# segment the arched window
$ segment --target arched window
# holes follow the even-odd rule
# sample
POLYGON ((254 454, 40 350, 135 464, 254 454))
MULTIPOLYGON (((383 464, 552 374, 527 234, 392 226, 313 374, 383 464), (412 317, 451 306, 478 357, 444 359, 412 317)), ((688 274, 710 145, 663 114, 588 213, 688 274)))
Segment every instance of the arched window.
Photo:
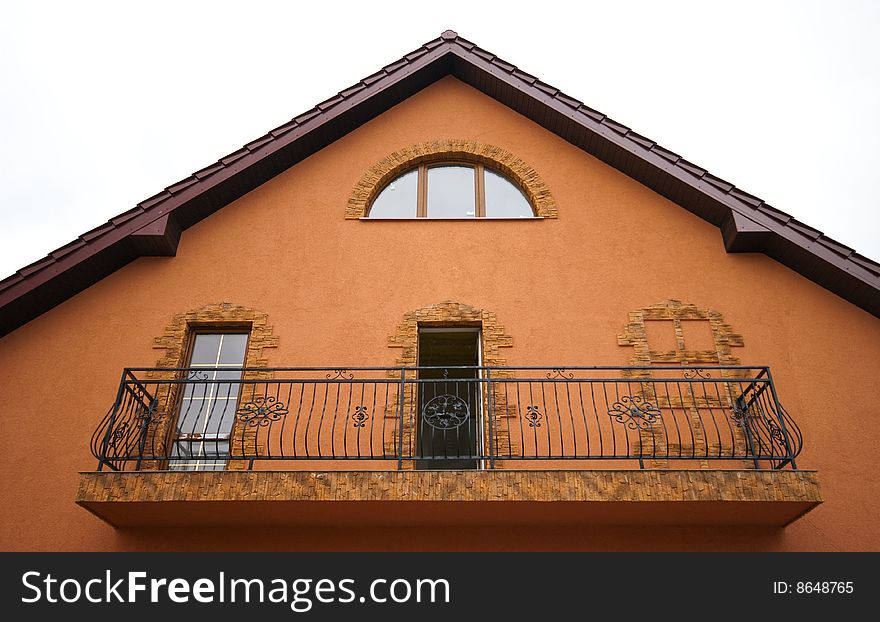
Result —
POLYGON ((522 191, 505 176, 478 163, 450 162, 440 162, 420 165, 396 177, 385 186, 372 203, 368 214, 369 218, 428 218, 451 219, 484 218, 523 218, 535 216, 535 211, 522 191))

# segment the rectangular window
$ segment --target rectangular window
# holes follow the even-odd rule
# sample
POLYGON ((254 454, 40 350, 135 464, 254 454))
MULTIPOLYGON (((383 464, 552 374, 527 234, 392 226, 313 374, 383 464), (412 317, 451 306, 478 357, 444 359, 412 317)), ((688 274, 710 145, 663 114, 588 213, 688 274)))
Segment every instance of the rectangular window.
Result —
POLYGON ((173 470, 223 470, 229 455, 230 436, 234 422, 241 386, 239 382, 228 382, 241 379, 248 337, 248 333, 197 333, 193 340, 189 363, 188 382, 183 385, 176 431, 169 468, 173 470))

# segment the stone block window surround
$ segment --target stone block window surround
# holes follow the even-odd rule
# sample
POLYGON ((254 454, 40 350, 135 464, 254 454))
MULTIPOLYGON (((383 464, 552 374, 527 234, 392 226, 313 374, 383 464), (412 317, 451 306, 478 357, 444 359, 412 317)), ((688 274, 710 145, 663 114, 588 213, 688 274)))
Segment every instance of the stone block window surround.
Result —
POLYGON ((556 204, 541 176, 528 164, 508 151, 498 147, 468 140, 446 139, 417 144, 391 153, 369 169, 354 188, 346 209, 346 219, 371 218, 371 210, 375 205, 378 212, 372 219, 434 219, 513 218, 540 219, 557 217, 556 204))

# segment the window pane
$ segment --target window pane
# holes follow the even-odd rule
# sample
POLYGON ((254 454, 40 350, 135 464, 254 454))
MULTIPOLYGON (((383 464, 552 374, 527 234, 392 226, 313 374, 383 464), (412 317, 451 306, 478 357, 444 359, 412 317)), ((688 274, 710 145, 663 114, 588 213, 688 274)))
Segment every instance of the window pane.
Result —
POLYGON ((248 334, 223 334, 220 354, 219 363, 223 365, 229 364, 236 365, 243 365, 248 334))
MULTIPOLYGON (((189 382, 182 386, 184 390, 183 399, 188 399, 192 398, 201 399, 207 397, 211 387, 209 385, 214 383, 193 382, 189 382)), ((207 375, 207 371, 198 376, 200 378, 207 375)), ((190 379, 191 380, 196 376, 191 376, 190 379)))
MULTIPOLYGON (((241 369, 235 368, 223 368, 215 370, 205 370, 211 380, 233 380, 242 378, 242 373, 241 369)), ((222 386, 225 393, 225 388, 229 383, 212 382, 208 385, 214 388, 215 395, 217 391, 216 386, 222 386)))
POLYGON ((413 170, 399 177, 389 184, 379 195, 373 203, 369 213, 369 217, 382 218, 416 218, 418 175, 418 170, 413 170))
POLYGON ((197 334, 194 342, 190 365, 216 365, 221 335, 217 334, 197 334))
POLYGON ((195 340, 189 366, 243 365, 245 352, 248 337, 246 333, 240 334, 236 333, 222 334, 197 334, 195 340))
POLYGON ((240 383, 224 383, 215 381, 226 379, 241 379, 242 371, 233 367, 219 370, 214 369, 194 370, 189 375, 190 382, 184 383, 183 399, 209 399, 219 397, 224 399, 228 397, 234 398, 238 395, 240 383))
POLYGON ((475 217, 475 189, 474 168, 462 166, 442 166, 428 169, 427 208, 427 214, 429 218, 448 218, 475 217))
POLYGON ((207 417, 206 424, 202 433, 210 435, 228 435, 232 429, 235 417, 237 406, 237 400, 217 400, 212 403, 211 411, 207 417))
POLYGON ((182 399, 180 413, 178 419, 178 433, 187 435, 197 433, 201 433, 204 426, 206 415, 210 406, 211 401, 203 399, 182 399))
POLYGON ((519 189, 513 184, 502 176, 485 168, 485 185, 486 217, 526 217, 535 216, 528 201, 519 189))
POLYGON ((229 402, 231 410, 235 409, 242 383, 218 382, 224 379, 240 379, 242 372, 236 369, 198 372, 207 376, 208 381, 187 383, 184 387, 179 420, 179 428, 181 432, 194 432, 198 426, 204 427, 205 420, 224 406, 216 406, 217 402, 229 402))
MULTIPOLYGON (((218 399, 228 399, 237 400, 241 383, 216 382, 209 384, 208 397, 218 399)), ((242 375, 241 370, 229 369, 225 369, 211 372, 213 378, 218 380, 225 379, 240 379, 242 375)))
POLYGON ((207 434, 227 434, 231 432, 238 406, 235 399, 215 399, 211 400, 185 400, 182 404, 180 417, 178 419, 178 434, 187 436, 196 435, 203 436, 207 434))

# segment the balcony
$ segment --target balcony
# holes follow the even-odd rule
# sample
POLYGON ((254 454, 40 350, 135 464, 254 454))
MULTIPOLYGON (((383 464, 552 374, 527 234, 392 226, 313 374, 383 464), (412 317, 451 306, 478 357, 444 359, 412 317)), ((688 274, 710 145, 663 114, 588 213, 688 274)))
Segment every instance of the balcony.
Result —
POLYGON ((199 369, 125 369, 115 402, 94 433, 91 445, 98 470, 82 474, 78 503, 113 525, 272 523, 373 520, 383 522, 479 521, 785 525, 822 502, 815 473, 795 467, 803 440, 797 424, 781 405, 768 367, 647 367, 509 368, 490 367, 199 369))

